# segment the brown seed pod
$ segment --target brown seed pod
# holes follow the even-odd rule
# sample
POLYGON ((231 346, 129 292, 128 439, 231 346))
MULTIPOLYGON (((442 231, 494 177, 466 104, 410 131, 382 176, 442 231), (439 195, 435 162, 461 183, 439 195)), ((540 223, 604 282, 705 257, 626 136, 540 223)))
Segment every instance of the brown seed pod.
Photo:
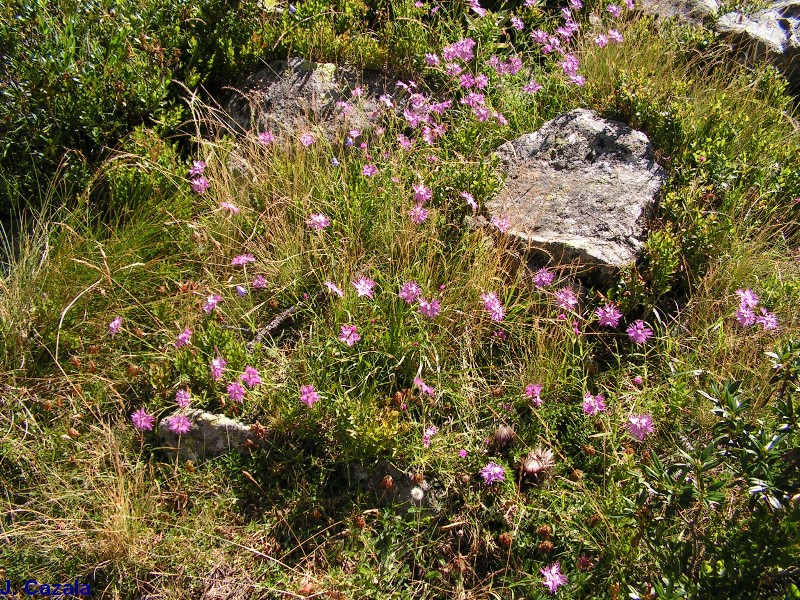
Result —
POLYGON ((541 542, 538 546, 539 551, 550 554, 549 553, 553 551, 554 547, 554 543, 550 540, 546 540, 541 542))
POLYGON ((496 398, 498 397, 502 397, 504 394, 504 388, 501 386, 497 386, 491 390, 491 395, 496 398))
POLYGON ((392 476, 387 474, 383 477, 379 483, 379 487, 384 490, 389 491, 393 489, 394 485, 392 476))
POLYGON ((498 537, 498 543, 503 546, 508 547, 512 546, 513 539, 513 535, 508 532, 502 532, 498 537))
POLYGON ((493 446, 498 450, 503 450, 507 448, 512 444, 514 436, 514 432, 512 428, 506 425, 501 425, 497 430, 492 440, 493 446))
POLYGON ((555 463, 553 452, 549 449, 537 448, 532 451, 522 460, 521 469, 523 475, 537 481, 544 478, 550 474, 555 463))
POLYGON ((424 474, 421 472, 416 472, 412 475, 412 479, 416 484, 421 485, 424 481, 424 474))
POLYGON ((549 539, 549 538, 552 533, 552 528, 547 524, 537 527, 537 534, 541 537, 545 539, 549 539))
POLYGON ((359 514, 355 516, 353 520, 354 526, 358 529, 364 529, 366 526, 366 521, 364 517, 364 516, 359 514))

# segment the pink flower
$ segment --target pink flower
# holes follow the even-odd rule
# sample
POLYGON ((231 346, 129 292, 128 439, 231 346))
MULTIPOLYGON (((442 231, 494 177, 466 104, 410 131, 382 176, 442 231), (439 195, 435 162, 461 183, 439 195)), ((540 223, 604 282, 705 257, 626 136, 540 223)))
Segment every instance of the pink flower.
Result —
POLYGON ((740 289, 736 289, 736 293, 740 298, 740 305, 745 306, 749 308, 754 308, 759 304, 760 298, 753 290, 748 288, 744 290, 740 289))
POLYGON ((191 337, 193 332, 189 328, 185 328, 183 332, 177 336, 175 343, 175 347, 178 349, 188 344, 189 344, 191 337))
POLYGON ((607 7, 608 12, 610 13, 613 18, 618 18, 621 14, 622 10, 620 6, 613 4, 607 7))
POLYGON ((633 380, 634 385, 639 386, 641 386, 643 383, 643 378, 640 376, 638 375, 634 377, 633 380))
POLYGON ((266 278, 262 275, 257 275, 254 279, 251 285, 254 289, 266 289, 266 278))
POLYGON ((351 284, 355 287, 358 297, 366 296, 370 298, 374 297, 373 289, 376 284, 376 282, 367 278, 362 276, 351 284))
MULTIPOLYGON (((569 0, 569 6, 574 10, 579 10, 581 9, 583 5, 581 0, 569 0)), ((633 1, 631 0, 625 0, 628 1, 633 1)))
POLYGON ((425 62, 427 66, 432 67, 439 65, 440 61, 439 57, 436 54, 428 53, 425 56, 425 62))
POLYGON ((468 72, 461 75, 459 82, 460 86, 467 89, 472 88, 475 84, 475 76, 471 73, 468 72))
POLYGON ((573 311, 578 307, 578 300, 572 289, 568 287, 565 287, 555 292, 556 302, 558 307, 564 310, 573 311))
POLYGON ((110 323, 108 327, 109 335, 113 337, 115 335, 119 332, 123 320, 121 316, 116 316, 110 323))
POLYGON ((559 587, 567 583, 568 580, 566 576, 560 572, 560 563, 556 562, 548 566, 540 569, 540 572, 544 578, 543 585, 548 589, 550 593, 554 595, 559 587))
POLYGON ((534 93, 540 90, 542 86, 532 79, 530 82, 525 85, 522 89, 527 93, 534 93))
POLYGON ((607 407, 603 396, 601 395, 592 396, 591 394, 585 394, 583 401, 583 409, 586 415, 592 415, 605 411, 607 407))
POLYGON ((432 425, 425 429, 423 436, 423 447, 427 449, 430 445, 431 439, 434 435, 438 433, 438 428, 432 425))
POLYGON ((209 314, 216 308, 218 303, 222 300, 222 297, 216 294, 210 294, 205 300, 201 308, 205 313, 209 314))
POLYGON ((184 434, 191 430, 192 425, 191 421, 184 414, 177 414, 170 417, 168 425, 170 430, 179 435, 184 434))
POLYGON ((362 175, 369 177, 372 177, 378 173, 377 167, 373 164, 369 163, 370 164, 365 164, 362 170, 362 175))
POLYGON ((262 383, 260 376, 257 370, 251 366, 248 365, 240 377, 241 381, 249 388, 251 389, 258 385, 262 383))
POLYGON ((523 20, 516 16, 511 17, 511 24, 513 28, 520 31, 524 29, 524 24, 523 20))
POLYGON ((414 192, 414 199, 416 202, 425 203, 429 201, 432 197, 432 191, 423 184, 425 183, 413 184, 412 188, 414 192))
POLYGON ((220 209, 228 211, 231 214, 238 214, 240 210, 235 204, 226 201, 220 202, 220 209))
POLYGON ((510 226, 510 224, 506 216, 502 216, 498 217, 497 216, 493 216, 490 221, 490 224, 496 227, 503 234, 507 232, 510 226))
POLYGON ((485 16, 487 12, 486 9, 482 8, 479 3, 479 0, 471 0, 470 4, 470 8, 480 17, 485 16))
POLYGON ((735 313, 735 317, 739 325, 743 327, 748 327, 756 323, 756 316, 752 309, 745 306, 740 306, 735 313))
POLYGON ((255 261, 255 257, 251 254, 242 254, 244 255, 239 255, 233 258, 231 262, 231 266, 242 266, 255 261))
POLYGON ((640 345, 644 344, 654 333, 648 326, 646 326, 642 320, 638 320, 626 329, 628 335, 633 342, 640 345))
POLYGON ((575 85, 579 86, 583 86, 586 82, 585 78, 581 75, 570 75, 569 78, 570 82, 575 85))
POLYGON ((490 486, 496 482, 505 480, 505 471, 503 467, 493 462, 489 462, 480 472, 485 482, 485 485, 490 486))
POLYGON ((505 314, 504 308, 499 299, 493 291, 488 293, 485 293, 480 296, 488 313, 489 313, 491 320, 498 322, 503 321, 505 314))
POLYGON ((546 268, 542 268, 535 273, 533 279, 533 283, 537 288, 541 288, 549 286, 553 282, 555 275, 554 273, 546 268))
POLYGON ((421 314, 430 318, 435 318, 439 313, 441 308, 440 303, 437 299, 432 299, 429 301, 424 298, 420 297, 419 300, 419 311, 421 314))
POLYGON ((641 414, 630 414, 626 426, 633 437, 639 441, 643 441, 646 436, 654 432, 654 426, 651 415, 646 413, 641 414))
POLYGON ((309 385, 305 386, 301 386, 300 395, 300 401, 305 404, 310 408, 312 408, 314 403, 320 401, 320 396, 315 390, 313 385, 309 385))
POLYGON ((202 175, 204 170, 206 166, 205 162, 201 160, 194 160, 191 168, 189 169, 188 174, 191 177, 198 177, 202 175))
POLYGON ((153 429, 155 420, 154 416, 150 414, 143 407, 131 414, 131 419, 135 428, 140 431, 149 431, 153 429))
POLYGON ((423 223, 427 219, 429 212, 428 210, 424 208, 422 204, 418 203, 415 207, 408 211, 408 214, 412 222, 417 225, 423 223))
POLYGON ((409 281, 402 284, 399 296, 408 304, 412 304, 421 294, 421 289, 416 281, 409 281))
POLYGON ((259 133, 258 140, 259 144, 264 145, 268 145, 273 142, 274 142, 275 138, 274 134, 270 131, 264 131, 259 133))
POLYGON ((761 311, 761 315, 755 317, 755 322, 762 325, 765 330, 772 330, 778 328, 778 323, 777 318, 774 314, 770 313, 764 308, 762 306, 761 311))
POLYGON ((468 62, 474 58, 474 49, 478 42, 470 38, 463 38, 456 42, 443 48, 443 57, 445 61, 451 61, 456 59, 460 59, 465 62, 468 62))
POLYGON ((200 194, 204 194, 210 186, 209 182, 204 176, 200 176, 196 178, 191 180, 191 184, 194 191, 200 194))
POLYGON ((467 451, 465 449, 461 449, 459 452, 459 457, 463 459, 464 457, 465 459, 467 455, 467 451))
POLYGON ((601 48, 605 47, 608 43, 609 42, 609 38, 604 34, 600 34, 594 38, 594 40, 597 46, 601 48))
POLYGON ((460 197, 464 198, 467 203, 472 209, 473 211, 477 211, 478 207, 477 203, 474 198, 473 195, 467 192, 461 192, 460 197))
POLYGON ((221 357, 217 357, 212 359, 210 368, 211 376, 214 381, 218 381, 222 376, 224 370, 228 362, 221 357))
POLYGON ((226 390, 231 401, 235 401, 241 403, 245 394, 245 390, 243 386, 237 382, 232 382, 227 385, 226 390))
POLYGON ((420 389, 421 394, 431 396, 431 397, 435 395, 435 391, 434 388, 426 384, 420 377, 416 377, 413 381, 414 385, 420 389))
POLYGON ((175 400, 179 407, 184 409, 189 407, 191 400, 190 391, 183 389, 179 389, 176 393, 175 400))
POLYGON ((305 132, 299 136, 299 141, 304 147, 308 147, 314 143, 315 139, 313 135, 309 132, 305 132))
POLYGON ((328 281, 324 282, 324 284, 327 289, 332 293, 340 297, 344 297, 344 293, 335 283, 328 281))
POLYGON ((624 0, 624 2, 627 8, 630 10, 634 9, 634 0, 624 0))
POLYGON ((608 33, 609 39, 614 43, 619 44, 623 42, 623 36, 618 30, 612 29, 608 33))
POLYGON ((357 326, 353 325, 342 325, 340 335, 338 339, 349 347, 353 347, 362 337, 357 333, 357 326))
POLYGON ((622 314, 618 309, 617 305, 609 302, 603 307, 599 307, 595 312, 599 319, 600 325, 613 328, 617 327, 622 316, 622 314))
POLYGON ((531 402, 535 404, 538 408, 542 404, 542 400, 540 396, 542 387, 541 382, 536 384, 531 384, 527 385, 524 391, 525 395, 529 397, 531 402))
POLYGON ((321 213, 312 213, 308 219, 307 224, 309 227, 318 231, 324 230, 326 228, 330 225, 330 219, 325 215, 321 213))

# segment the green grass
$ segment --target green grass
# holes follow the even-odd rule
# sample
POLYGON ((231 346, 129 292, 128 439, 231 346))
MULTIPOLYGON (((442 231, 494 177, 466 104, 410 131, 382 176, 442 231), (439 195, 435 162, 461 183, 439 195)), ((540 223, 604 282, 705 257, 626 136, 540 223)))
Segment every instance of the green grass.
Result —
MULTIPOLYGON (((800 197, 798 118, 780 77, 766 67, 748 71, 726 60, 706 31, 625 20, 623 44, 597 49, 590 22, 576 44, 587 86, 565 85, 555 58, 540 55, 527 40, 457 6, 428 16, 410 3, 346 2, 329 7, 311 1, 258 22, 245 10, 231 40, 265 26, 281 38, 273 49, 370 66, 392 66, 441 98, 459 95, 451 79, 423 68, 423 56, 467 35, 478 39, 478 64, 516 48, 530 72, 491 78, 486 101, 509 120, 480 122, 455 100, 443 138, 402 151, 395 139, 407 131, 400 117, 385 116, 384 131, 363 133, 379 173, 365 178, 363 152, 319 135, 309 148, 288 132, 268 146, 224 130, 199 101, 192 105, 191 144, 146 127, 131 128, 75 195, 58 180, 0 280, 0 539, 0 566, 12 582, 89 580, 97 598, 218 596, 237 590, 241 597, 424 598, 546 598, 539 569, 558 560, 569 580, 560 597, 617 598, 648 594, 663 598, 796 597, 798 548, 797 420, 785 402, 794 396, 800 359, 792 348, 778 370, 765 354, 798 338, 800 285, 794 198, 800 197), (608 287, 584 290, 579 314, 560 320, 551 291, 534 288, 504 234, 470 226, 462 192, 471 192, 481 207, 503 185, 490 155, 495 148, 564 111, 583 106, 646 131, 669 178, 643 259, 608 287), (151 434, 138 435, 128 416, 142 406, 160 418, 171 414, 177 389, 191 389, 193 405, 260 424, 264 435, 252 449, 195 464, 170 458, 151 434), (642 346, 597 325, 592 313, 609 298, 621 304, 626 325, 642 317, 656 333, 642 346), (389 463, 426 489, 424 506, 393 504, 374 476, 389 463), (737 289, 754 289, 781 325, 774 331, 736 325, 737 289), (398 298, 401 283, 411 280, 442 305, 432 320, 398 298), (536 482, 521 477, 519 463, 537 447, 554 452, 553 471, 536 482), (238 405, 224 389, 250 364, 264 381, 238 405), (411 224, 412 186, 423 181, 434 192, 424 224, 411 224), (251 348, 256 331, 292 305, 299 309, 293 324, 251 348), (629 414, 651 413, 657 431, 639 443, 624 428, 629 414), (186 172, 192 158, 205 160, 209 191, 192 193, 186 172), (479 296, 494 290, 507 310, 502 323, 491 322, 479 296), (478 472, 491 460, 506 467, 506 481, 487 487, 478 472), (609 410, 590 418, 580 407, 584 394, 603 394, 609 410), (352 283, 363 275, 376 281, 375 298, 357 297, 352 283), (501 451, 490 441, 501 424, 514 430, 511 447, 501 451), (341 325, 356 325, 362 339, 351 348, 337 340, 341 325), (300 388, 313 383, 322 398, 311 409, 299 402, 300 388), (328 215, 332 225, 319 233, 305 224, 313 211, 328 215), (208 364, 219 355, 228 360, 224 379, 213 381, 208 364), (542 407, 530 404, 524 389, 542 383, 542 407), (177 350, 174 339, 185 327, 194 331, 190 345, 177 350), (213 292, 224 298, 209 316, 200 305, 213 292), (533 75, 544 87, 533 96, 518 91, 533 75), (233 153, 250 166, 245 175, 230 164, 233 153), (432 398, 420 392, 416 376, 437 390, 432 398), (256 258, 244 268, 230 265, 242 253, 256 258), (346 292, 344 299, 324 291, 330 281, 346 292), (119 315, 123 326, 112 338, 107 325, 119 315), (738 395, 722 389, 728 380, 741 381, 738 395), (425 448, 422 433, 432 425, 439 429, 425 448), (744 407, 722 411, 710 398, 744 407), (267 281, 264 290, 250 286, 256 274, 267 281), (219 207, 222 201, 239 207, 235 215, 219 207)), ((556 23, 557 11, 519 8, 529 28, 556 23)), ((578 276, 576 267, 558 268, 558 288, 578 276)), ((223 63, 210 60, 197 77, 211 81, 223 63)))

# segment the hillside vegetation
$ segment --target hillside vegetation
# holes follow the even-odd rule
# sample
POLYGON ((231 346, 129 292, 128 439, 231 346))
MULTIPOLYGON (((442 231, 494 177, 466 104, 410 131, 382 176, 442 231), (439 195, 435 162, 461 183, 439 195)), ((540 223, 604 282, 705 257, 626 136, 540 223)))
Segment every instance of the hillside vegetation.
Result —
MULTIPOLYGON (((16 225, 0 256, 0 567, 14 590, 33 578, 40 583, 86 582, 96 598, 750 598, 800 598, 800 242, 796 219, 800 198, 800 115, 781 75, 768 65, 740 66, 708 26, 655 22, 624 2, 301 1, 65 0, 10 3, 0 8, 1 212, 16 225), (576 265, 542 264, 535 274, 520 268, 503 222, 471 226, 503 183, 492 151, 562 113, 581 106, 646 133, 668 178, 641 260, 601 287, 576 265), (219 116, 216 98, 267 61, 291 56, 381 71, 402 85, 370 127, 356 132, 343 114, 332 131, 300 121, 272 130, 235 130, 219 116), (160 420, 181 431, 186 405, 253 423, 257 442, 214 459, 186 461, 167 451, 156 436, 160 420), (263 328, 291 309, 286 325, 266 335, 263 328), (407 502, 390 501, 402 486, 413 488, 407 502)), ((353 88, 347 107, 358 111, 361 92, 353 88)))

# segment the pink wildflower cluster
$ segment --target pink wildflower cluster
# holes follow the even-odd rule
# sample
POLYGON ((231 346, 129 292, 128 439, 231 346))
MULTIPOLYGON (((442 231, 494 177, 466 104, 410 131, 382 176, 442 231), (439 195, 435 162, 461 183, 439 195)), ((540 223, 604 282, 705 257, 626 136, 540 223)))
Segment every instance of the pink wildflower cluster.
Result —
POLYGON ((631 435, 639 441, 643 441, 647 435, 652 434, 655 430, 651 415, 646 413, 641 414, 630 414, 626 426, 631 435))
POLYGON ((542 387, 541 383, 527 385, 524 391, 525 395, 529 398, 530 402, 534 404, 538 407, 540 407, 542 403, 541 393, 542 387))
POLYGON ((619 310, 617 305, 612 302, 607 302, 604 306, 596 309, 595 313, 599 319, 600 326, 615 328, 617 327, 622 316, 622 314, 619 310))
POLYGON ((642 346, 648 339, 654 335, 654 332, 641 320, 636 320, 633 324, 628 327, 626 331, 630 339, 635 343, 642 346))
POLYGON ((503 466, 491 461, 480 471, 480 475, 484 478, 485 485, 490 486, 497 482, 504 481, 505 479, 505 470, 503 466))
POLYGON ((585 414, 592 415, 605 411, 607 407, 603 396, 601 395, 592 396, 591 394, 585 394, 583 401, 583 409, 585 414))
POLYGON ((752 290, 748 288, 744 290, 740 289, 736 290, 736 294, 740 297, 740 304, 734 316, 741 327, 748 327, 757 324, 761 324, 764 330, 770 330, 779 328, 777 318, 774 314, 768 312, 765 308, 761 307, 759 316, 755 313, 755 309, 759 308, 760 297, 752 290))
POLYGON ((311 409, 316 401, 317 403, 321 399, 319 395, 315 390, 314 385, 307 385, 305 386, 301 386, 300 395, 300 401, 305 404, 311 409))
POLYGON ((322 213, 312 213, 306 222, 309 227, 320 232, 330 226, 330 220, 327 216, 322 213))
POLYGON ((550 284, 551 286, 556 274, 546 268, 542 268, 536 272, 533 277, 533 282, 536 288, 541 288, 548 287, 550 284))
POLYGON ((502 60, 495 55, 492 55, 487 62, 488 66, 495 70, 498 75, 515 75, 522 69, 522 61, 519 57, 513 56, 505 60, 502 60))
POLYGON ((194 191, 200 194, 204 194, 210 186, 209 182, 203 174, 206 164, 203 160, 195 160, 188 173, 191 178, 190 182, 194 191))
POLYGON ((484 304, 485 309, 489 313, 491 320, 498 322, 502 321, 505 315, 505 311, 503 306, 496 294, 492 291, 487 293, 481 294, 481 298, 484 304))
POLYGON ((432 425, 432 426, 427 427, 423 433, 423 447, 427 449, 430 445, 431 439, 434 435, 438 433, 438 427, 432 425))
POLYGON ((560 571, 560 563, 556 562, 540 569, 540 572, 544 578, 543 584, 551 594, 555 594, 560 586, 565 585, 568 581, 567 577, 560 571))
POLYGON ((413 381, 415 387, 419 388, 421 394, 426 395, 432 397, 435 395, 435 391, 433 387, 425 383, 423 379, 419 377, 415 377, 413 381))

